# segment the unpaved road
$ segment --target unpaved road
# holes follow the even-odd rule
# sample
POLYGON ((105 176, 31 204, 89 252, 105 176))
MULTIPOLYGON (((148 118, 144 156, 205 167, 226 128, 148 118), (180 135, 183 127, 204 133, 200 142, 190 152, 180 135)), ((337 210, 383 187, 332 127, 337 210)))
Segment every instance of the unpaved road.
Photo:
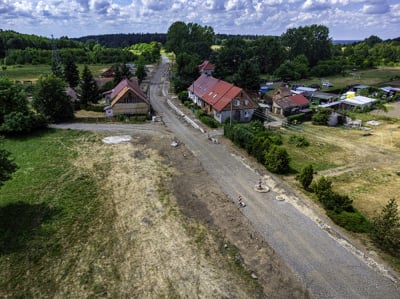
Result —
MULTIPOLYGON (((327 220, 316 212, 279 180, 275 177, 264 173, 263 169, 249 160, 227 144, 215 144, 208 142, 206 134, 192 128, 176 116, 174 112, 167 107, 163 88, 168 88, 163 84, 167 70, 167 66, 164 62, 154 75, 150 93, 153 107, 160 113, 163 121, 175 135, 193 154, 201 163, 213 180, 217 183, 233 202, 237 202, 238 196, 242 196, 248 206, 240 210, 258 232, 284 260, 304 286, 308 289, 312 296, 318 298, 400 298, 400 293, 396 279, 363 253, 359 251, 348 241, 332 229, 323 229, 327 220), (267 193, 258 193, 254 189, 260 178, 273 190, 267 193), (288 200, 282 201, 275 200, 278 195, 288 200)), ((207 184, 204 188, 207 193, 207 184)))

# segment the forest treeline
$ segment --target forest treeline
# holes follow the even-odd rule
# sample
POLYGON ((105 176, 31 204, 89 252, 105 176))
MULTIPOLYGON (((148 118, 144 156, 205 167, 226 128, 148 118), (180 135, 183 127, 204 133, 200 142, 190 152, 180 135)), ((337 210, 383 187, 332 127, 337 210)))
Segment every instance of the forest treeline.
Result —
POLYGON ((338 44, 333 42, 327 27, 322 25, 313 25, 289 29, 280 36, 235 35, 215 34, 213 27, 177 21, 170 26, 166 34, 161 33, 113 34, 87 36, 75 39, 63 37, 53 39, 34 35, 23 34, 8 30, 0 30, 0 62, 3 66, 19 64, 51 64, 53 48, 58 49, 61 59, 72 53, 76 63, 88 64, 105 63, 123 63, 135 61, 138 55, 132 49, 132 45, 156 43, 175 53, 177 70, 175 84, 178 90, 187 87, 197 76, 197 65, 204 59, 210 59, 217 67, 214 75, 248 89, 257 89, 260 74, 266 74, 276 78, 294 80, 311 76, 320 77, 343 73, 354 68, 368 68, 376 66, 400 66, 400 38, 385 40, 373 35, 364 40, 350 44, 338 44))
POLYGON ((247 90, 258 90, 261 76, 268 78, 291 81, 311 77, 320 77, 343 74, 355 68, 360 69, 370 68, 376 66, 400 66, 400 38, 384 41, 376 36, 371 36, 362 41, 351 44, 338 44, 333 42, 329 34, 329 30, 326 26, 314 24, 309 26, 290 28, 280 36, 258 36, 252 39, 236 36, 216 42, 216 35, 211 27, 177 21, 169 27, 167 34, 166 50, 174 52, 176 56, 174 87, 177 92, 184 90, 198 77, 197 65, 204 59, 208 59, 216 66, 214 76, 235 84, 247 90), (219 44, 216 48, 211 46, 219 44))

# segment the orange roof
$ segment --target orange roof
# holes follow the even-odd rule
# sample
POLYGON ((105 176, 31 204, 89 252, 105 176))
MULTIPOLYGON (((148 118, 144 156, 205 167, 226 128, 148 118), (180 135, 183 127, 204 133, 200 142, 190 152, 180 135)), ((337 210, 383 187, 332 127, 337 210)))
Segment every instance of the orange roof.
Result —
POLYGON ((254 109, 258 107, 257 103, 250 99, 250 97, 240 88, 231 83, 229 83, 219 79, 217 79, 209 75, 202 74, 188 89, 189 91, 194 93, 195 95, 199 97, 205 102, 213 107, 216 111, 221 111, 235 99, 242 95, 248 99, 249 103, 244 106, 235 106, 234 110, 235 109, 239 109, 246 108, 254 109))
POLYGON ((207 60, 204 60, 202 64, 198 65, 199 70, 200 72, 204 71, 211 70, 211 71, 215 69, 215 67, 212 63, 207 60))
POLYGON ((242 91, 242 89, 236 86, 232 85, 231 86, 231 87, 220 99, 213 107, 215 110, 219 111, 223 110, 226 106, 230 104, 232 100, 238 96, 242 91))
POLYGON ((206 92, 202 98, 203 100, 212 106, 216 104, 221 98, 225 96, 231 88, 236 87, 232 84, 221 80, 218 80, 216 84, 206 92))
POLYGON ((309 104, 309 100, 301 94, 295 94, 297 95, 289 96, 289 99, 297 106, 303 106, 309 104))
POLYGON ((205 93, 213 87, 218 81, 219 80, 209 75, 203 74, 187 89, 190 91, 194 93, 199 97, 203 97, 205 93))
POLYGON ((140 97, 144 99, 146 99, 146 96, 136 81, 132 81, 127 79, 124 79, 113 89, 110 98, 112 99, 115 97, 126 87, 132 90, 140 97))

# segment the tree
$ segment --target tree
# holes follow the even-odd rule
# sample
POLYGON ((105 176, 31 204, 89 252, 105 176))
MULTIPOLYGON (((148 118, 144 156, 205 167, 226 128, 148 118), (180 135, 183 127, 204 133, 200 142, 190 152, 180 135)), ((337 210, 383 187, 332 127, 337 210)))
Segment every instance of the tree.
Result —
POLYGON ((388 202, 379 214, 374 217, 372 222, 371 237, 378 246, 385 250, 398 256, 400 255, 400 216, 398 210, 398 205, 395 199, 393 198, 388 201, 388 202))
POLYGON ((185 52, 198 55, 202 59, 208 58, 211 53, 211 46, 214 41, 214 36, 215 36, 213 28, 209 26, 201 26, 195 23, 190 23, 186 24, 180 21, 177 21, 170 26, 167 33, 167 41, 165 45, 166 51, 171 51, 178 55, 185 52))
POLYGON ((313 176, 314 172, 313 168, 311 164, 308 164, 302 168, 300 174, 295 178, 301 183, 302 187, 306 190, 309 190, 309 188, 313 180, 313 176))
POLYGON ((16 112, 17 111, 23 113, 27 113, 29 109, 28 108, 28 102, 27 97, 21 86, 13 83, 12 81, 4 77, 0 77, 0 126, 4 121, 6 115, 12 112, 16 112))
POLYGON ((329 30, 326 26, 313 24, 314 25, 308 26, 288 29, 281 37, 282 44, 289 49, 289 58, 292 59, 299 55, 304 54, 307 58, 311 67, 315 66, 320 60, 325 60, 330 58, 331 54, 331 40, 329 37, 329 30))
POLYGON ((187 88, 199 75, 198 69, 198 65, 200 61, 200 59, 197 55, 189 54, 185 52, 177 55, 176 60, 176 75, 173 82, 175 90, 178 93, 183 90, 187 88))
POLYGON ((260 71, 263 73, 267 73, 272 74, 279 66, 285 59, 287 54, 286 51, 280 43, 279 38, 271 36, 259 37, 252 45, 254 49, 254 56, 259 62, 260 71))
POLYGON ((90 70, 86 64, 82 72, 82 79, 80 85, 80 93, 79 98, 81 107, 86 107, 89 103, 93 103, 93 104, 97 103, 100 99, 100 95, 98 87, 96 82, 90 70))
POLYGON ((188 30, 187 26, 184 22, 180 21, 177 21, 172 24, 168 29, 167 34, 167 41, 165 45, 166 50, 170 52, 174 52, 176 56, 177 55, 183 52, 185 52, 185 44, 188 40, 189 33, 188 30))
MULTIPOLYGON (((5 181, 11 178, 12 173, 16 171, 17 169, 17 165, 15 164, 14 160, 10 158, 11 153, 2 148, 0 148, 0 188, 4 183, 5 181)), ((1 137, 0 139, 0 146, 2 142, 3 141, 1 137)))
POLYGON ((235 74, 238 70, 241 62, 247 59, 250 53, 246 41, 241 38, 235 38, 237 37, 226 40, 223 44, 222 48, 217 52, 216 63, 218 67, 216 71, 217 76, 222 77, 229 76, 235 74))
POLYGON ((286 149, 280 146, 275 145, 271 145, 268 151, 265 155, 265 165, 267 169, 274 173, 278 173, 282 174, 287 172, 289 169, 289 165, 290 159, 286 149))
POLYGON ((73 119, 74 115, 72 103, 69 97, 65 91, 65 84, 63 80, 53 75, 47 75, 45 76, 41 76, 37 82, 35 88, 32 105, 36 110, 38 112, 49 119, 50 121, 57 122, 65 121, 73 119))
MULTIPOLYGON (((136 71, 135 75, 138 79, 139 80, 139 84, 141 84, 146 77, 147 75, 146 70, 143 63, 141 62, 138 62, 136 66, 136 71)), ((138 60, 140 61, 140 59, 138 60)))
POLYGON ((333 110, 330 108, 319 108, 317 112, 313 114, 312 119, 312 123, 315 125, 328 125, 328 122, 333 110))
POLYGON ((19 135, 31 132, 36 129, 44 127, 47 125, 45 119, 39 115, 37 115, 29 109, 29 105, 27 97, 21 85, 12 82, 6 78, 0 78, 0 133, 6 135, 19 135))
POLYGON ((71 88, 74 88, 78 86, 79 82, 79 72, 72 55, 67 55, 64 61, 64 76, 65 80, 66 80, 71 88))
POLYGON ((246 90, 259 90, 260 85, 259 84, 259 80, 260 74, 259 69, 257 65, 259 65, 253 60, 244 60, 240 65, 238 71, 234 77, 234 81, 236 85, 246 90))

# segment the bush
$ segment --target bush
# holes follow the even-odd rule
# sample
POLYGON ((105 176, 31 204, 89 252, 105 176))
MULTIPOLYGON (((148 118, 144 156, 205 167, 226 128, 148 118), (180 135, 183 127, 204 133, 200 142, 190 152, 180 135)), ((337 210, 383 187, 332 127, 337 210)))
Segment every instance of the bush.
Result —
POLYGON ((371 225, 367 218, 362 215, 359 211, 355 210, 352 212, 342 211, 338 213, 334 211, 328 210, 327 215, 338 225, 346 229, 346 230, 358 233, 366 233, 370 231, 371 225))
POLYGON ((379 214, 374 217, 372 222, 371 237, 374 242, 380 247, 385 250, 395 255, 400 256, 400 216, 398 210, 398 206, 394 198, 389 200, 389 201, 379 214))
POLYGON ((188 91, 186 90, 182 91, 178 94, 178 99, 183 103, 189 99, 188 96, 188 91))
POLYGON ((274 173, 278 173, 280 174, 287 173, 289 169, 289 165, 290 159, 288 154, 285 148, 276 145, 272 145, 269 150, 265 155, 265 165, 268 170, 274 173))
POLYGON ((0 127, 0 132, 5 135, 20 135, 29 133, 37 129, 45 128, 47 126, 47 122, 45 118, 39 115, 35 115, 32 111, 25 114, 21 112, 12 112, 6 115, 5 115, 3 124, 0 127))
POLYGON ((313 176, 314 172, 313 168, 311 164, 309 164, 302 168, 302 169, 300 173, 296 178, 301 184, 304 189, 307 190, 308 190, 313 180, 313 176))
POLYGON ((312 117, 312 123, 315 125, 323 125, 327 126, 328 124, 328 122, 333 110, 330 108, 320 108, 312 117))
POLYGON ((202 115, 200 118, 201 122, 208 126, 208 127, 213 128, 217 128, 219 127, 219 123, 214 119, 206 115, 202 115))
POLYGON ((304 147, 309 146, 309 143, 303 135, 291 135, 289 138, 289 143, 292 144, 293 144, 297 147, 304 147))
POLYGON ((333 212, 339 213, 343 211, 354 212, 354 209, 352 205, 352 200, 346 195, 342 195, 337 193, 332 190, 332 183, 329 179, 325 177, 320 177, 317 181, 312 183, 311 187, 317 196, 318 199, 322 204, 326 210, 335 211, 333 212))

